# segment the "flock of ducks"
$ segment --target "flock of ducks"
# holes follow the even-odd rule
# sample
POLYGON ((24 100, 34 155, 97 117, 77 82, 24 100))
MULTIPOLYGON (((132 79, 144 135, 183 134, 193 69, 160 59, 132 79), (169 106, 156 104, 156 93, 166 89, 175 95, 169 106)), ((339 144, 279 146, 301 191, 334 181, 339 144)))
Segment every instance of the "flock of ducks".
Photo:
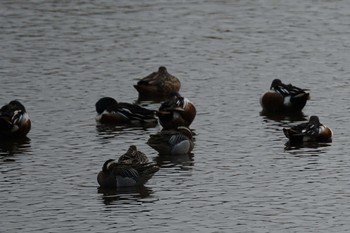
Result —
MULTIPOLYGON (((152 110, 144 108, 135 104, 125 103, 119 103, 111 97, 103 97, 95 104, 97 113, 96 121, 101 124, 107 124, 148 125, 152 124, 155 126, 159 123, 163 129, 157 134, 150 135, 147 144, 154 149, 161 155, 170 155, 187 154, 191 152, 194 146, 193 137, 193 132, 189 127, 193 121, 196 115, 196 108, 192 102, 179 94, 181 84, 178 78, 168 73, 166 67, 161 66, 158 70, 143 78, 134 86, 139 94, 139 100, 145 100, 162 101, 158 110, 152 110)), ((136 146, 131 145, 126 153, 117 160, 110 159, 105 162, 97 177, 100 187, 107 188, 112 188, 139 185, 143 185, 159 170, 158 166, 148 160, 145 154, 137 150, 136 146)))
MULTIPOLYGON (((190 153, 194 147, 193 130, 189 128, 196 115, 196 108, 192 102, 179 94, 181 84, 178 78, 168 73, 166 67, 161 66, 158 70, 143 78, 134 86, 139 94, 139 100, 152 100, 161 103, 158 110, 153 110, 142 107, 137 104, 118 102, 113 97, 104 97, 98 100, 95 105, 97 114, 96 119, 97 124, 112 125, 150 125, 155 126, 159 123, 163 128, 160 132, 151 135, 146 143, 161 155, 169 155, 173 156, 190 153)), ((131 145, 125 154, 121 155, 118 159, 109 159, 103 163, 102 169, 97 176, 97 181, 101 188, 115 188, 145 184, 160 169, 157 165, 148 159, 146 155, 137 149, 136 145, 131 145)), ((289 84, 284 84, 278 78, 272 81, 270 89, 261 96, 260 101, 264 114, 285 114, 301 112, 310 96, 306 89, 302 89, 289 84)), ((13 100, 0 108, 0 140, 14 139, 26 137, 31 128, 31 122, 24 106, 17 100, 13 100)), ((287 128, 283 128, 283 132, 291 144, 302 144, 308 142, 328 142, 332 140, 333 133, 331 129, 320 123, 318 116, 311 116, 308 122, 287 128)))
MULTIPOLYGON (((103 97, 96 102, 95 107, 97 113, 96 120, 97 124, 110 125, 142 126, 155 127, 158 123, 162 126, 162 130, 155 134, 150 135, 147 144, 161 155, 173 155, 188 154, 193 150, 194 146, 193 130, 189 128, 196 115, 196 109, 194 105, 188 98, 184 97, 179 94, 181 84, 178 78, 168 73, 166 67, 162 66, 156 71, 143 78, 134 85, 139 94, 138 102, 145 100, 151 100, 158 103, 161 103, 159 109, 155 110, 145 108, 136 104, 120 102, 111 97, 103 97)), ((102 169, 97 176, 97 181, 101 188, 115 188, 128 186, 143 185, 160 169, 154 162, 148 160, 147 156, 142 152, 138 150, 136 146, 131 145, 125 154, 121 155, 118 159, 109 159, 103 163, 102 169)), ((0 140, 15 139, 26 137, 31 128, 31 122, 24 106, 18 100, 14 100, 0 108, 0 140)))
MULTIPOLYGON (((193 132, 189 127, 193 121, 196 115, 196 109, 193 103, 188 99, 180 95, 179 92, 181 85, 179 79, 168 73, 166 67, 161 66, 158 70, 143 78, 134 86, 139 94, 139 100, 150 100, 162 102, 158 110, 150 110, 135 104, 118 102, 111 97, 104 97, 97 101, 95 105, 97 114, 96 121, 100 124, 127 125, 151 125, 155 126, 159 123, 162 127, 162 130, 156 134, 150 135, 147 144, 154 149, 161 155, 172 155, 187 154, 191 152, 194 147, 193 136, 193 132)), ((131 145, 126 153, 121 156, 118 160, 110 159, 103 164, 102 169, 98 174, 97 180, 101 188, 111 188, 140 185, 145 183, 159 170, 158 166, 148 160, 145 154, 137 150, 136 146, 131 145)))

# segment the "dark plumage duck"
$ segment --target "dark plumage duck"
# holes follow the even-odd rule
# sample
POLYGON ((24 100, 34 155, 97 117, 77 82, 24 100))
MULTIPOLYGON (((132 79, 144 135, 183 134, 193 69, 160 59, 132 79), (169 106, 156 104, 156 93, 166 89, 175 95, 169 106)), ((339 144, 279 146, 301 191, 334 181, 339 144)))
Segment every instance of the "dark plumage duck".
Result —
POLYGON ((176 130, 164 130, 156 134, 150 135, 147 144, 154 149, 160 153, 158 154, 170 155, 174 155, 187 154, 191 152, 194 147, 192 131, 188 128, 183 126, 179 126, 176 130))
POLYGON ((309 122, 300 124, 292 127, 290 128, 283 128, 283 131, 285 135, 289 140, 292 143, 315 142, 330 142, 332 139, 333 134, 332 129, 320 123, 319 118, 316 116, 311 116, 309 120, 309 122))
POLYGON ((21 138, 27 135, 31 128, 31 122, 24 106, 24 105, 17 100, 12 100, 12 101, 0 108, 0 137, 5 138, 21 138))
POLYGON ((137 85, 134 85, 135 89, 139 92, 139 99, 148 99, 152 100, 152 97, 155 97, 157 100, 161 100, 165 98, 169 97, 170 93, 175 92, 179 92, 181 85, 179 79, 172 75, 168 73, 166 67, 160 66, 157 72, 154 72, 138 81, 137 85))
POLYGON ((299 112, 305 107, 306 103, 309 98, 309 93, 306 92, 306 90, 289 84, 283 84, 280 79, 275 79, 272 83, 269 91, 263 94, 260 99, 260 103, 262 107, 264 112, 269 113, 282 113, 295 112, 299 112))
POLYGON ((110 97, 103 97, 95 104, 96 110, 98 114, 96 117, 96 121, 103 124, 113 124, 117 125, 132 124, 157 124, 158 120, 155 116, 156 111, 150 110, 134 104, 126 103, 119 103, 114 99, 110 97))
POLYGON ((193 103, 189 99, 182 97, 179 93, 175 92, 176 93, 172 93, 170 99, 169 99, 162 103, 157 113, 158 118, 160 123, 164 129, 175 129, 180 126, 189 127, 193 121, 196 115, 196 109, 193 103))
POLYGON ((137 150, 136 146, 132 145, 125 154, 120 157, 117 161, 113 159, 109 159, 103 164, 102 171, 98 172, 97 178, 98 184, 103 188, 116 188, 143 185, 160 169, 153 163, 148 161, 148 157, 141 152, 137 150))

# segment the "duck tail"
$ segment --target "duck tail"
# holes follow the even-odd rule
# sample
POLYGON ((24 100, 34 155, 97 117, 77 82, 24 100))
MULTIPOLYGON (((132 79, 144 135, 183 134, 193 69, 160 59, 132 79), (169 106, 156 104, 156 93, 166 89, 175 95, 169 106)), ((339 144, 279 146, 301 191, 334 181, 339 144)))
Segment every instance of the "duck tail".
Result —
POLYGON ((160 168, 156 165, 153 163, 149 163, 144 165, 142 170, 141 175, 140 174, 142 180, 141 183, 145 183, 150 179, 152 178, 155 173, 159 171, 160 168))

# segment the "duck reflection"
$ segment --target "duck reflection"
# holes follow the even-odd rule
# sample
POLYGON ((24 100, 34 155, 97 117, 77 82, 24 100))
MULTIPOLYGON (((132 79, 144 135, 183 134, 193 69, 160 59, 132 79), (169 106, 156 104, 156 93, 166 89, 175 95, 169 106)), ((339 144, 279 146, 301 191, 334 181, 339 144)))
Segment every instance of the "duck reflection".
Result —
POLYGON ((138 186, 124 187, 123 187, 115 189, 98 187, 98 193, 99 193, 103 194, 102 198, 104 204, 109 205, 113 203, 113 202, 120 201, 130 200, 139 201, 148 197, 153 193, 152 189, 143 185, 138 186))
POLYGON ((280 112, 279 114, 273 113, 269 113, 262 111, 261 113, 260 111, 260 116, 262 116, 270 120, 272 120, 278 122, 287 121, 292 122, 303 121, 307 120, 307 116, 302 112, 290 113, 286 114, 286 113, 281 114, 280 112))
POLYGON ((160 167, 171 167, 179 165, 188 168, 194 166, 194 155, 193 153, 190 153, 186 154, 173 155, 169 154, 160 154, 156 157, 154 158, 154 162, 160 167))
POLYGON ((121 131, 127 128, 136 129, 141 129, 145 130, 149 128, 153 128, 157 126, 158 124, 158 122, 146 122, 142 124, 129 124, 121 125, 109 124, 105 124, 97 123, 96 127, 97 131, 103 133, 108 132, 106 133, 115 132, 121 131))
POLYGON ((27 137, 23 138, 22 138, 7 140, 3 140, 5 139, 0 140, 0 153, 1 155, 10 156, 23 153, 29 150, 30 148, 30 139, 27 137))
POLYGON ((296 143, 289 141, 287 141, 287 142, 284 149, 287 151, 297 151, 305 148, 316 149, 320 149, 315 151, 320 152, 322 153, 324 148, 331 146, 331 143, 317 142, 308 142, 296 143))
POLYGON ((102 124, 98 124, 96 126, 96 130, 97 134, 96 136, 100 139, 104 140, 113 138, 118 135, 122 133, 125 129, 125 126, 106 125, 102 124))

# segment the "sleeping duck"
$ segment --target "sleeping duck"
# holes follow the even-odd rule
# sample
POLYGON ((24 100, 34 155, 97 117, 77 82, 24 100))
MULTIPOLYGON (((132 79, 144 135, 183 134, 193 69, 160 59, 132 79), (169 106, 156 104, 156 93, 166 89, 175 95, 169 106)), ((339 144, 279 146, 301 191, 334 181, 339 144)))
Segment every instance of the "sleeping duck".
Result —
POLYGON ((154 72, 143 78, 134 85, 135 89, 139 92, 139 99, 151 100, 155 99, 156 100, 163 100, 169 97, 172 92, 179 92, 181 85, 179 79, 172 75, 168 73, 166 67, 160 66, 157 72, 154 72))
POLYGON ((193 121, 196 115, 196 109, 193 103, 187 98, 182 97, 178 92, 172 93, 170 98, 162 103, 158 111, 157 110, 157 115, 159 119, 159 123, 161 124, 164 129, 175 129, 180 126, 189 127, 193 121))
POLYGON ((137 150, 136 146, 133 145, 129 147, 128 151, 117 160, 113 159, 109 159, 103 164, 102 169, 97 176, 97 181, 101 188, 116 188, 143 185, 159 170, 159 167, 152 162, 149 162, 147 156, 141 152, 137 150))
POLYGON ((156 111, 150 110, 142 107, 135 104, 125 103, 119 103, 114 99, 110 97, 102 97, 95 105, 96 111, 98 115, 96 116, 96 120, 98 123, 107 124, 123 125, 128 124, 134 125, 151 124, 157 124, 158 121, 155 115, 156 111))
POLYGON ((306 104, 307 100, 309 100, 309 93, 306 92, 306 89, 299 88, 290 84, 286 84, 282 83, 280 79, 275 79, 272 83, 269 91, 265 92, 260 99, 260 103, 262 107, 264 112, 269 113, 284 113, 299 112, 303 109, 306 104))
POLYGON ((289 140, 292 144, 298 143, 309 142, 330 142, 332 139, 333 133, 332 129, 320 123, 318 116, 313 115, 315 116, 311 116, 308 122, 297 125, 290 128, 283 128, 283 131, 285 135, 289 140))
POLYGON ((12 100, 7 104, 1 107, 0 112, 0 138, 22 138, 27 135, 31 128, 31 122, 24 106, 24 105, 17 100, 12 100))

